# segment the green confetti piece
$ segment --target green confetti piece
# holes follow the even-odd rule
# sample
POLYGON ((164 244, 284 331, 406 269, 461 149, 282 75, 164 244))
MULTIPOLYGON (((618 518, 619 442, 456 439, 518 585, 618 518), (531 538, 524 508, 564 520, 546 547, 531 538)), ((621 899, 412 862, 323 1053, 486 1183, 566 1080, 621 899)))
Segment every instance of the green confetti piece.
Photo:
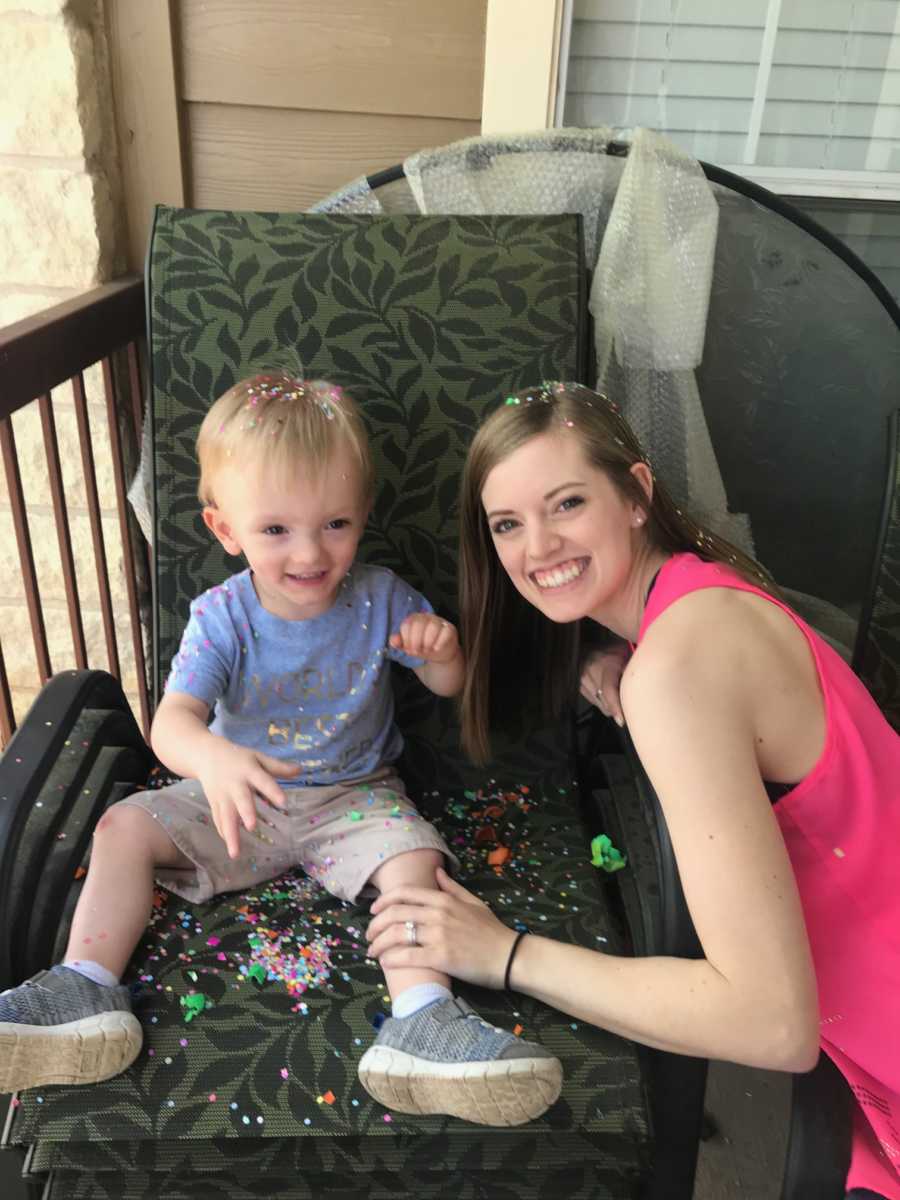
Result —
POLYGON ((617 871, 626 866, 627 858, 617 849, 613 846, 609 837, 603 833, 592 839, 591 846, 592 855, 591 860, 592 865, 610 873, 617 871))
POLYGON ((212 1007, 212 1003, 206 995, 202 993, 194 993, 190 995, 181 997, 180 1002, 183 1012, 185 1022, 188 1023, 206 1009, 212 1007))
POLYGON ((260 963, 253 963, 248 970, 249 977, 261 984, 265 982, 267 973, 265 968, 260 963))
POLYGON ((399 805, 394 805, 390 811, 390 815, 395 817, 401 815, 401 810, 399 805))
POLYGON ((363 819, 363 814, 357 810, 350 810, 349 817, 351 821, 359 821, 363 819))

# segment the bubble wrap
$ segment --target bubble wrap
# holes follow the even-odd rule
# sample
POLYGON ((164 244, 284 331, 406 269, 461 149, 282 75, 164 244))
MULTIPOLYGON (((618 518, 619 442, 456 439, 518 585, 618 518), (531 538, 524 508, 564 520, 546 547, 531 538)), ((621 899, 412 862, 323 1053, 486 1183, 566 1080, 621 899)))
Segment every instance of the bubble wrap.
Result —
POLYGON ((698 521, 753 554, 753 541, 748 517, 730 512, 693 372, 702 359, 718 223, 718 205, 698 163, 653 130, 636 129, 604 233, 591 289, 590 306, 595 323, 598 388, 614 395, 676 503, 689 510, 698 521))
POLYGON ((598 243, 598 230, 604 227, 616 186, 609 187, 608 178, 616 175, 616 163, 605 152, 615 133, 609 127, 589 130, 565 129, 495 138, 472 137, 440 149, 418 152, 405 161, 404 170, 421 212, 463 214, 517 214, 579 212, 583 215, 587 260, 593 263, 598 243))
POLYGON ((308 211, 315 212, 338 213, 362 213, 381 214, 383 210, 378 195, 370 188, 367 177, 361 176, 316 204, 308 211))

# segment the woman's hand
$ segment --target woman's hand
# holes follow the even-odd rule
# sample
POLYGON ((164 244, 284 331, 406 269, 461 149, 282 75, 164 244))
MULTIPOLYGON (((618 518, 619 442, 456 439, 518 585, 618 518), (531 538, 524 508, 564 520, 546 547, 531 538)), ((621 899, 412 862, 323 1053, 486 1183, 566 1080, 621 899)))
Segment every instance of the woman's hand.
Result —
POLYGON ((595 706, 606 716, 613 718, 620 727, 624 727, 625 721, 620 699, 620 682, 631 653, 630 648, 623 642, 591 653, 583 663, 580 686, 581 695, 595 706))
POLYGON ((379 896, 372 906, 373 918, 368 927, 369 955, 388 968, 419 967, 430 968, 483 987, 499 988, 503 986, 507 960, 516 934, 496 918, 487 906, 451 878, 441 867, 435 873, 439 891, 425 888, 399 887, 379 896), (415 922, 418 945, 408 945, 406 921, 415 922))

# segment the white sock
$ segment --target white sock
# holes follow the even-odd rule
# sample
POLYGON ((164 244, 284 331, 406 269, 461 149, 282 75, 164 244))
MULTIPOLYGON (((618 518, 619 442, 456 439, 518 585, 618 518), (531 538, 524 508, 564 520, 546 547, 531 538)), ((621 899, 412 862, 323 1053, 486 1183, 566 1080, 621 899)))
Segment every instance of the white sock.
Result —
POLYGON ((65 967, 102 986, 113 987, 119 985, 119 978, 106 968, 100 964, 91 960, 72 960, 62 963, 65 967))
POLYGON ((425 1007, 436 1002, 453 998, 450 990, 444 986, 435 982, 426 982, 421 984, 412 986, 403 991, 392 1001, 392 1017, 401 1019, 411 1016, 425 1007))

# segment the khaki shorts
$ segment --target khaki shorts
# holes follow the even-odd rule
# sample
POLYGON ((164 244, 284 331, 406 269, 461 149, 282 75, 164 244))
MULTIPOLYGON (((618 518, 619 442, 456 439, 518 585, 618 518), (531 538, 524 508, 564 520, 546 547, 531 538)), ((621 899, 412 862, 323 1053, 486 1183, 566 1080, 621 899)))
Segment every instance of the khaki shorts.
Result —
POLYGON ((221 892, 251 889, 298 865, 339 899, 355 902, 372 875, 386 860, 414 849, 435 849, 444 855, 449 869, 459 864, 436 830, 418 813, 398 776, 388 767, 364 778, 332 785, 284 788, 286 800, 283 809, 257 799, 257 826, 252 834, 239 825, 240 857, 230 860, 224 843, 215 828, 202 787, 197 781, 183 780, 161 789, 134 794, 120 802, 144 808, 160 823, 173 842, 194 864, 193 869, 157 868, 156 879, 162 886, 189 900, 200 903, 221 892))

